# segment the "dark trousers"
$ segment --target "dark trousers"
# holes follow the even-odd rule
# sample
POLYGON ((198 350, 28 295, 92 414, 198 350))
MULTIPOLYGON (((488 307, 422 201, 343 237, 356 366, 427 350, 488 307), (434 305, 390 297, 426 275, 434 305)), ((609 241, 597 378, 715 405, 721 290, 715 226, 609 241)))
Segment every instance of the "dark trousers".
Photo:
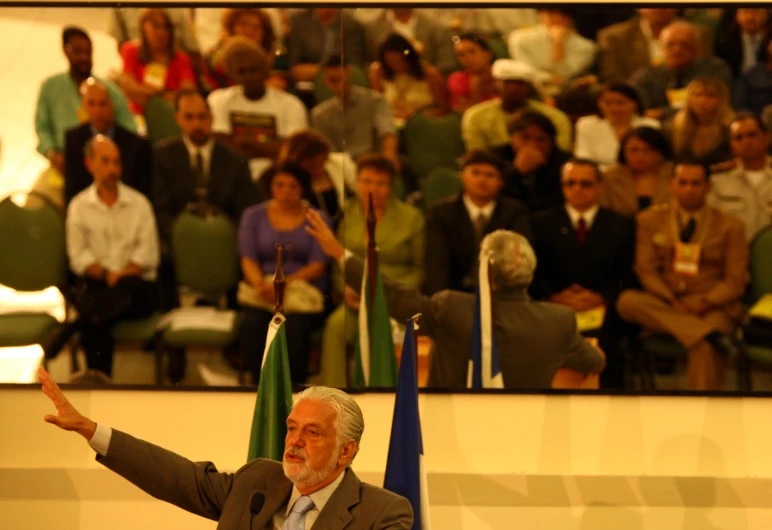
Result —
MULTIPOLYGON (((293 384, 304 384, 308 375, 308 367, 310 343, 310 335, 324 324, 324 313, 318 314, 294 314, 286 315, 285 330, 286 334, 291 380, 293 384)), ((247 307, 242 310, 242 321, 239 334, 239 349, 241 356, 246 362, 246 367, 250 369, 253 375, 253 381, 257 382, 259 378, 267 333, 273 314, 263 310, 251 307, 247 307)))
POLYGON ((614 307, 608 307, 602 328, 583 333, 584 336, 597 338, 599 346, 606 355, 606 367, 600 375, 600 389, 625 389, 625 359, 620 344, 628 325, 619 317, 614 307))
POLYGON ((62 327, 59 331, 44 347, 46 357, 52 358, 58 353, 76 332, 80 332, 80 341, 86 355, 88 367, 112 375, 114 345, 111 330, 115 323, 122 319, 146 317, 158 309, 159 301, 158 283, 145 281, 137 277, 124 277, 113 287, 109 287, 104 281, 78 277, 73 290, 73 302, 78 312, 78 318, 73 322, 62 327))

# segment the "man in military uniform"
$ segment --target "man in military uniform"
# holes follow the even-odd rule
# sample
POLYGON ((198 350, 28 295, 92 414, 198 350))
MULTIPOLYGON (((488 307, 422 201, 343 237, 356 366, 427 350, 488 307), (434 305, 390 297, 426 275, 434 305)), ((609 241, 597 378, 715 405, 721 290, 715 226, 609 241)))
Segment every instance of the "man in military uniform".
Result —
POLYGON ((709 188, 709 170, 698 163, 679 163, 670 182, 676 198, 671 204, 654 205, 638 215, 635 271, 644 290, 625 290, 618 299, 617 309, 623 319, 652 331, 671 335, 689 351, 688 383, 691 390, 719 390, 723 386, 725 357, 738 355, 737 348, 730 336, 743 313, 740 300, 747 282, 748 251, 742 223, 737 217, 706 205, 709 188))
POLYGON ((771 136, 762 121, 752 113, 739 113, 730 125, 730 143, 735 159, 711 167, 711 190, 708 200, 709 204, 721 210, 738 216, 744 223, 746 240, 751 241, 755 235, 772 222, 772 158, 768 154, 771 136))

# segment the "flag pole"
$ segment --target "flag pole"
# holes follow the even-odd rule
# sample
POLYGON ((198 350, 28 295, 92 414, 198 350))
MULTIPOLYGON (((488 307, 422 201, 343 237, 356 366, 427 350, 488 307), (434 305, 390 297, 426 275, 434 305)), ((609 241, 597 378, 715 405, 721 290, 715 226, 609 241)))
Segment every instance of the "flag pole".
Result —
POLYGON ((273 280, 275 295, 275 304, 274 308, 275 314, 283 313, 284 309, 283 306, 286 283, 283 266, 283 255, 284 249, 280 244, 277 249, 277 265, 273 280))
POLYGON ((367 262, 368 268, 367 272, 369 281, 369 288, 370 300, 373 301, 375 296, 375 292, 377 268, 377 254, 375 238, 376 217, 375 216, 373 201, 373 194, 369 192, 368 203, 368 210, 366 220, 366 225, 368 237, 367 252, 367 262))

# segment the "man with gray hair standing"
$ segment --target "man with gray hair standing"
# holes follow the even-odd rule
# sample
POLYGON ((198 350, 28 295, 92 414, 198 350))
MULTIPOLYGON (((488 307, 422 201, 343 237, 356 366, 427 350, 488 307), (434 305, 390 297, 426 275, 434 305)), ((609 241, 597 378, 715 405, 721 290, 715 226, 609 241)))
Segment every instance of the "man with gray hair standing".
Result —
MULTIPOLYGON (((535 254, 527 239, 512 231, 498 230, 487 235, 481 242, 480 259, 491 262, 491 285, 493 292, 494 331, 498 342, 499 357, 505 388, 549 389, 558 369, 565 368, 587 375, 601 372, 605 364, 604 356, 578 333, 574 312, 568 308, 550 303, 532 301, 527 293, 536 265, 535 254)), ((475 310, 475 295, 449 290, 441 291, 430 297, 424 296, 417 290, 399 285, 387 277, 383 277, 389 311, 393 318, 403 321, 421 313, 421 331, 433 340, 429 379, 429 387, 462 388, 466 385, 475 310)), ((346 284, 356 289, 360 287, 364 270, 364 262, 344 249, 317 213, 309 212, 306 216, 310 226, 305 229, 318 240, 324 252, 337 260, 345 272, 346 284)))
POLYGON ((97 461, 155 497, 206 518, 219 521, 217 528, 223 530, 279 529, 283 530, 345 528, 352 530, 409 530, 413 522, 412 507, 407 499, 378 487, 362 483, 349 468, 358 451, 364 427, 363 414, 355 400, 343 391, 322 386, 310 387, 296 396, 294 405, 288 417, 283 462, 257 458, 234 473, 219 472, 212 462, 193 462, 172 452, 93 421, 81 415, 66 398, 50 375, 41 366, 39 373, 42 389, 56 407, 57 415, 48 414, 43 419, 65 430, 79 433, 98 454, 97 461))

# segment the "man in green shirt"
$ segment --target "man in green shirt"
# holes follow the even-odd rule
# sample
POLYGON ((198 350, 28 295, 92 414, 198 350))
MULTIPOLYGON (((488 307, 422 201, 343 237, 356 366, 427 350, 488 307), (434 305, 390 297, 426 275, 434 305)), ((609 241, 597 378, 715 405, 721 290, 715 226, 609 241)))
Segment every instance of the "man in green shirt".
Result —
MULTIPOLYGON (((49 77, 42 85, 38 99, 35 118, 35 126, 38 139, 38 152, 45 156, 61 174, 64 169, 64 152, 65 134, 67 130, 78 126, 87 121, 88 117, 81 105, 80 86, 92 76, 92 43, 87 33, 80 28, 66 27, 62 33, 63 49, 69 64, 69 71, 49 77)), ((125 96, 111 81, 97 79, 107 87, 115 107, 115 121, 124 128, 136 133, 136 124, 130 111, 125 96)))
POLYGON ((469 108, 464 114, 462 120, 462 134, 467 151, 492 148, 508 144, 507 123, 514 113, 525 108, 541 113, 553 123, 557 132, 556 144, 561 150, 572 151, 572 125, 566 114, 554 107, 534 99, 534 84, 537 80, 537 72, 525 62, 499 58, 493 65, 492 72, 499 98, 477 104, 469 108))

